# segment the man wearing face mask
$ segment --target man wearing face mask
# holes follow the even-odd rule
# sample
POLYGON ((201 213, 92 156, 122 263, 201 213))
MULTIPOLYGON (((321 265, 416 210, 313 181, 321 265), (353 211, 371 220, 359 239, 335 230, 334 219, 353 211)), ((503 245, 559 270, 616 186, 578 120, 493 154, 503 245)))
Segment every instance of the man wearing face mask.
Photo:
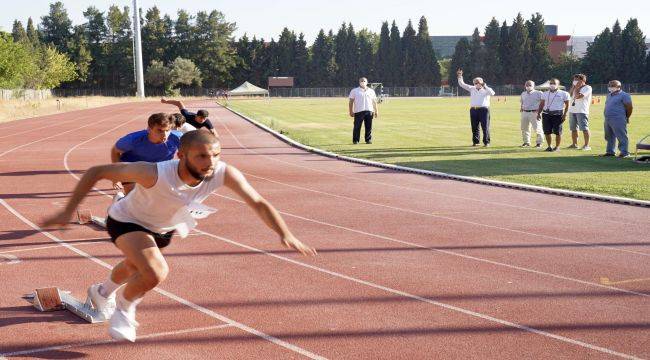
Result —
POLYGON ((631 96, 627 93, 621 90, 621 83, 617 80, 611 80, 608 85, 608 89, 609 93, 606 98, 604 113, 605 123, 604 121, 605 138, 607 142, 606 152, 603 156, 615 156, 615 148, 616 142, 618 139, 618 145, 619 153, 618 157, 623 158, 629 157, 627 129, 627 124, 629 124, 633 109, 631 96))
POLYGON ((354 118, 353 137, 353 144, 359 144, 361 127, 362 122, 365 130, 364 139, 367 145, 372 143, 372 120, 380 115, 378 113, 377 98, 373 89, 367 87, 368 79, 362 76, 359 80, 359 86, 351 91, 349 95, 349 115, 354 118))
POLYGON ((578 139, 578 130, 582 131, 584 136, 584 146, 580 149, 587 151, 592 149, 589 145, 590 135, 588 124, 589 109, 592 101, 592 87, 586 84, 586 75, 582 74, 577 74, 573 76, 572 88, 570 92, 572 97, 571 105, 569 108, 569 125, 572 135, 572 144, 568 148, 577 149, 578 147, 577 143, 578 139))
POLYGON ((459 86, 464 89, 470 92, 470 116, 472 132, 472 146, 476 146, 480 143, 479 124, 482 131, 484 148, 490 146, 490 116, 489 112, 490 102, 490 97, 496 94, 491 88, 487 86, 482 78, 478 77, 474 78, 473 81, 474 86, 470 86, 464 83, 462 69, 458 69, 457 74, 459 86))
POLYGON ((531 133, 531 126, 536 135, 536 146, 537 148, 541 147, 542 139, 542 126, 541 121, 538 116, 538 111, 542 96, 542 92, 534 89, 535 85, 534 81, 528 80, 525 84, 525 90, 521 95, 520 103, 521 127, 523 142, 522 147, 530 147, 531 133))
POLYGON ((542 118, 542 124, 547 144, 546 151, 550 152, 555 151, 559 151, 561 141, 562 125, 566 118, 570 97, 567 92, 559 89, 560 83, 558 79, 554 78, 549 81, 549 91, 543 93, 541 101, 538 110, 542 118), (556 135, 555 147, 551 147, 552 138, 552 134, 556 135))

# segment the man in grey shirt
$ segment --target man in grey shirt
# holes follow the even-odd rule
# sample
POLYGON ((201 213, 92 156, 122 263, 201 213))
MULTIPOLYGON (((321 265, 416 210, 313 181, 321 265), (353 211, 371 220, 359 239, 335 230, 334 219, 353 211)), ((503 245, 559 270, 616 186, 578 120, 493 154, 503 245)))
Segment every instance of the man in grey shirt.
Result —
POLYGON ((520 147, 529 147, 531 138, 531 126, 536 135, 536 146, 534 147, 540 148, 543 140, 542 131, 542 125, 538 112, 543 93, 539 90, 535 90, 535 82, 529 79, 525 84, 525 91, 521 93, 520 103, 521 127, 523 143, 520 147))

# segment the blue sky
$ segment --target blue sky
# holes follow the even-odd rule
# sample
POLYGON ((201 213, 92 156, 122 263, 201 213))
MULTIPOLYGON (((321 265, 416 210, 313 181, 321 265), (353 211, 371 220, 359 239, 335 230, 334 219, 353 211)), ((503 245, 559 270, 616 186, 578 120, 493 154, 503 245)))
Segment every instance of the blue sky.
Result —
MULTIPOLYGON (((145 9, 157 5, 163 13, 168 13, 174 18, 179 5, 190 12, 216 9, 224 13, 228 21, 237 22, 236 37, 246 33, 267 39, 278 36, 284 25, 297 32, 304 32, 308 41, 312 42, 320 28, 336 30, 342 22, 352 22, 356 29, 366 28, 378 32, 383 20, 396 20, 401 31, 410 18, 415 22, 423 15, 428 19, 431 35, 454 35, 469 34, 478 26, 481 31, 494 15, 500 22, 506 19, 509 24, 519 11, 526 17, 537 11, 543 14, 547 24, 559 24, 559 34, 594 35, 607 26, 611 26, 617 18, 624 24, 630 17, 636 17, 646 37, 650 40, 650 1, 629 0, 623 1, 523 1, 519 0, 487 1, 466 0, 458 2, 459 8, 450 7, 448 1, 423 0, 406 1, 388 0, 357 1, 343 0, 296 1, 280 0, 199 1, 195 0, 139 0, 140 6, 145 9), (442 3, 446 6, 435 5, 442 3)), ((28 2, 17 1, 3 2, 3 10, 0 14, 0 28, 9 32, 14 19, 22 20, 24 24, 30 15, 36 20, 48 12, 50 1, 33 0, 28 2)), ((121 7, 132 4, 132 0, 97 1, 81 0, 62 0, 74 24, 84 22, 82 12, 91 4, 105 12, 112 3, 121 7)))

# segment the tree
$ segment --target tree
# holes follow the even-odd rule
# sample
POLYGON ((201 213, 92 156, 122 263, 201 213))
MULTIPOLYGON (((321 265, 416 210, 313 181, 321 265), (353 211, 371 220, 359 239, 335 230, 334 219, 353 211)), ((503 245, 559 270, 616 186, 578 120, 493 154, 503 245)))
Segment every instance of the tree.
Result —
POLYGON ((171 64, 169 73, 171 80, 172 86, 180 85, 184 85, 188 86, 193 84, 199 86, 202 84, 201 72, 191 60, 178 57, 171 64))
POLYGON ((223 13, 214 10, 209 13, 203 12, 198 12, 196 16, 196 23, 194 31, 195 37, 202 42, 192 49, 189 57, 199 68, 204 75, 203 82, 209 87, 217 87, 226 86, 231 80, 230 70, 236 65, 236 52, 232 45, 232 35, 236 28, 235 24, 226 21, 223 13))
POLYGON ((41 40, 40 39, 40 34, 36 28, 35 27, 33 21, 31 17, 29 17, 28 20, 26 30, 27 36, 29 39, 31 43, 35 45, 40 44, 41 40))
POLYGON ((375 35, 368 30, 364 29, 359 31, 357 35, 359 56, 358 69, 358 77, 363 76, 367 77, 374 80, 369 81, 377 81, 375 74, 375 69, 373 45, 374 40, 372 39, 375 35))
POLYGON ((159 9, 155 6, 146 11, 144 23, 142 27, 142 47, 147 50, 143 52, 143 66, 147 67, 152 60, 165 61, 165 53, 168 48, 167 42, 165 38, 167 30, 166 25, 161 16, 159 9))
POLYGON ((471 73, 470 58, 471 54, 470 49, 470 44, 467 38, 463 37, 456 44, 454 53, 451 60, 448 77, 448 84, 451 86, 458 86, 456 71, 459 69, 464 69, 464 78, 472 78, 473 74, 471 73))
POLYGON ((171 81, 170 69, 161 62, 163 61, 152 60, 146 71, 144 75, 144 79, 147 84, 157 88, 169 88, 171 81))
POLYGON ((402 53, 401 62, 403 78, 402 85, 409 86, 415 86, 415 83, 417 54, 416 33, 412 25, 411 19, 409 20, 404 30, 401 43, 402 47, 402 53))
POLYGON ((37 70, 33 60, 33 55, 24 44, 14 42, 13 37, 6 34, 0 33, 0 88, 6 89, 21 88, 25 85, 25 79, 37 70))
POLYGON ((403 75, 401 71, 402 69, 401 63, 402 59, 402 53, 400 32, 397 26, 395 21, 393 21, 391 27, 390 31, 389 54, 390 75, 387 80, 389 86, 398 86, 403 85, 403 75))
POLYGON ((77 76, 75 69, 75 64, 71 62, 67 55, 61 53, 51 46, 47 46, 39 55, 39 71, 37 75, 29 78, 30 81, 26 82, 26 86, 30 88, 41 89, 50 89, 58 87, 62 83, 75 80, 77 76))
POLYGON ((194 31, 191 23, 192 17, 185 10, 178 10, 177 17, 174 27, 175 40, 172 47, 173 49, 173 56, 175 57, 182 56, 180 57, 190 58, 195 45, 194 31))
POLYGON ((559 79, 563 83, 567 84, 571 83, 574 74, 578 73, 582 67, 581 61, 576 55, 572 54, 565 53, 560 55, 559 59, 552 65, 551 72, 553 76, 559 79))
POLYGON ((286 26, 281 33, 277 43, 276 51, 279 73, 278 75, 285 76, 289 76, 294 75, 294 59, 295 53, 294 44, 296 40, 295 32, 290 31, 286 26))
POLYGON ((115 89, 130 88, 134 88, 134 71, 133 67, 131 22, 129 14, 129 8, 125 6, 121 11, 119 7, 114 5, 109 8, 106 19, 107 28, 106 51, 106 72, 105 84, 115 89))
POLYGON ((303 87, 309 86, 310 81, 308 69, 309 59, 309 54, 306 42, 304 38, 304 34, 300 33, 297 39, 295 39, 293 44, 294 62, 294 69, 293 74, 295 77, 296 86, 303 87))
POLYGON ((68 45, 69 53, 72 63, 75 65, 76 79, 81 83, 88 81, 88 76, 90 69, 90 65, 92 61, 92 56, 89 49, 88 40, 86 36, 84 26, 80 25, 75 27, 70 43, 68 45))
MULTIPOLYGON (((485 78, 486 68, 486 59, 487 53, 482 42, 479 32, 478 28, 475 28, 471 38, 470 47, 469 70, 473 77, 479 76, 485 78)), ((486 78, 486 82, 492 79, 486 78)))
POLYGON ((526 58, 528 59, 528 65, 526 66, 528 70, 528 77, 536 81, 540 81, 548 77, 551 68, 552 62, 549 49, 550 41, 545 32, 544 26, 545 26, 543 18, 541 14, 537 13, 532 16, 530 20, 526 22, 526 26, 528 33, 528 40, 530 52, 526 58))
POLYGON ((499 32, 499 45, 498 50, 500 62, 500 75, 498 76, 500 84, 506 84, 509 76, 510 72, 511 63, 509 57, 509 27, 504 19, 499 32))
POLYGON ((314 86, 334 86, 334 79, 337 70, 335 58, 334 43, 334 37, 331 29, 327 36, 322 28, 321 29, 311 49, 310 72, 313 75, 311 85, 314 86))
POLYGON ((231 71, 234 83, 238 84, 249 80, 251 73, 252 52, 252 48, 251 43, 245 33, 239 40, 232 45, 236 49, 237 57, 237 63, 235 67, 231 71))
POLYGON ((646 51, 645 37, 638 25, 638 20, 633 18, 628 21, 622 33, 622 48, 623 56, 621 57, 622 61, 621 72, 621 81, 629 83, 638 83, 644 80, 643 71, 645 67, 646 51))
POLYGON ((441 81, 440 65, 439 64, 430 37, 426 18, 422 16, 419 21, 418 28, 418 32, 416 38, 416 64, 414 80, 415 80, 414 84, 417 86, 428 86, 432 85, 439 86, 441 81))
POLYGON ((390 83, 391 74, 390 53, 390 36, 388 22, 384 21, 382 24, 379 37, 378 49, 375 56, 375 76, 379 82, 390 83))
POLYGON ((586 53, 583 59, 583 65, 585 73, 589 75, 590 81, 593 83, 605 83, 612 79, 618 79, 617 70, 614 66, 615 55, 612 49, 612 34, 609 28, 607 26, 600 34, 596 36, 593 42, 588 45, 586 53))
POLYGON ((89 70, 86 82, 93 85, 98 85, 101 83, 105 83, 108 71, 106 61, 107 54, 106 43, 108 30, 105 21, 104 13, 91 5, 83 13, 86 21, 83 25, 88 49, 90 53, 91 62, 89 66, 89 70))
POLYGON ((43 39, 44 43, 53 45, 58 50, 61 52, 66 53, 68 49, 67 46, 70 40, 71 36, 72 23, 62 2, 58 1, 50 6, 49 14, 41 18, 41 30, 43 33, 43 39))
POLYGON ((508 42, 507 47, 508 51, 509 67, 508 75, 505 80, 507 84, 523 84, 525 81, 528 73, 527 64, 527 58, 529 55, 529 50, 528 33, 525 27, 525 21, 519 12, 513 23, 509 30, 508 42))
POLYGON ((27 34, 21 22, 17 20, 15 20, 12 27, 12 33, 13 41, 16 42, 28 41, 29 40, 27 36, 27 34))
POLYGON ((500 29, 499 22, 493 17, 489 24, 485 27, 484 48, 484 52, 483 59, 485 63, 483 69, 484 78, 492 83, 500 84, 501 80, 500 76, 502 71, 501 68, 501 60, 499 55, 500 41, 500 29))

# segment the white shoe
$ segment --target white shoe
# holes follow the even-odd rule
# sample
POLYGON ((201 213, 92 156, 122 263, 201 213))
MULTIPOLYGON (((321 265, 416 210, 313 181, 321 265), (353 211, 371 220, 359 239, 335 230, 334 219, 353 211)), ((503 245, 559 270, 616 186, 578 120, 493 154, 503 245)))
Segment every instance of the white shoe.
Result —
POLYGON ((99 312, 103 315, 105 319, 110 319, 115 311, 116 307, 116 301, 115 294, 108 297, 104 297, 99 291, 101 284, 93 284, 88 288, 87 293, 89 299, 94 309, 99 312))
POLYGON ((109 335, 114 339, 118 341, 122 341, 126 340, 131 342, 135 342, 136 338, 136 329, 139 325, 135 320, 135 314, 131 315, 127 311, 117 308, 110 319, 109 335))

